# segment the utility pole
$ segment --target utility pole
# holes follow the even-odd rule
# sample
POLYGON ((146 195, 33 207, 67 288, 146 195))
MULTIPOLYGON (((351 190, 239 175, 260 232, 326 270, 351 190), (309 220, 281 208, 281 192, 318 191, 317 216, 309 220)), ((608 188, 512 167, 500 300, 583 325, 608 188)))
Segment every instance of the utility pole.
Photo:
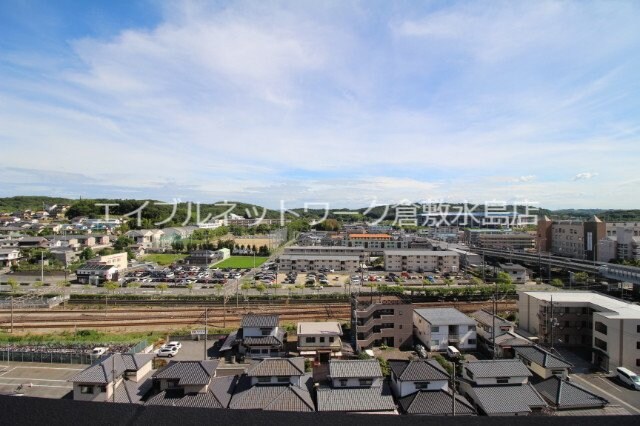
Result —
POLYGON ((41 250, 41 281, 44 285, 44 252, 45 251, 41 250))
POLYGON ((554 334, 553 329, 554 331, 555 322, 553 304, 553 297, 551 294, 550 299, 551 310, 550 329, 551 340, 550 345, 551 353, 553 353, 554 338, 554 334))
POLYGON ((207 360, 207 347, 208 327, 208 308, 205 304, 205 320, 204 339, 204 360, 207 360))
POLYGON ((483 249, 482 254, 482 275, 483 283, 485 280, 485 253, 483 249))
POLYGON ((115 392, 116 394, 116 386, 115 367, 115 353, 112 353, 111 360, 112 358, 112 402, 115 403, 116 401, 115 392))
POLYGON ((14 303, 13 305, 14 298, 13 294, 11 294, 10 299, 10 311, 11 309, 10 318, 10 323, 11 321, 10 329, 10 333, 13 333, 13 325, 14 321, 13 316, 13 311, 14 303))
POLYGON ((456 412, 456 383, 455 378, 457 367, 456 360, 454 357, 453 362, 453 369, 451 375, 451 380, 452 402, 452 416, 454 416, 455 418, 456 412))
POLYGON ((496 307, 496 297, 494 293, 493 302, 493 309, 492 322, 493 320, 492 329, 492 359, 496 359, 496 353, 495 342, 496 334, 495 330, 496 326, 496 314, 497 316, 496 307))

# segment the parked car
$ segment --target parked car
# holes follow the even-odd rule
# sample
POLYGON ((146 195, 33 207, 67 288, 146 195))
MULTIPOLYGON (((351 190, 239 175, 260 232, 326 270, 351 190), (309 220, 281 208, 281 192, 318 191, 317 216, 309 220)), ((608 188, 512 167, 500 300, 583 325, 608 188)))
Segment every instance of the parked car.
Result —
POLYGON ((92 351, 90 355, 91 358, 93 359, 97 359, 103 355, 107 352, 107 348, 105 347, 95 347, 92 351))
POLYGON ((616 370, 617 377, 621 382, 635 390, 640 390, 640 376, 639 376, 630 370, 626 368, 622 367, 618 367, 616 370))
POLYGON ((171 341, 162 346, 164 347, 162 348, 171 347, 176 347, 177 349, 181 349, 182 345, 179 341, 171 341))
POLYGON ((424 346, 420 344, 416 344, 415 347, 416 353, 422 358, 427 358, 428 356, 428 354, 425 347, 424 346))
POLYGON ((448 346, 446 352, 448 358, 451 359, 456 359, 460 358, 461 354, 459 350, 453 346, 448 346))
POLYGON ((160 357, 173 357, 178 353, 179 349, 175 347, 171 346, 173 347, 168 347, 162 348, 158 351, 157 356, 160 357))

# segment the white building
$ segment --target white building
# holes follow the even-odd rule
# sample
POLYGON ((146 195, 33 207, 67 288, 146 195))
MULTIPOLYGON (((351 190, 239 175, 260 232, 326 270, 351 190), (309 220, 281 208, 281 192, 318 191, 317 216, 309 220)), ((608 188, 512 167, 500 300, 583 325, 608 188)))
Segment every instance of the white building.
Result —
POLYGON ((517 264, 509 263, 504 264, 500 264, 499 266, 501 270, 509 275, 513 283, 520 284, 524 284, 529 281, 528 270, 524 266, 517 264))
POLYGON ((341 337, 343 333, 339 322, 331 321, 326 322, 300 322, 297 326, 298 348, 300 355, 306 357, 310 356, 319 362, 329 361, 330 358, 342 356, 342 342, 341 337))
POLYGON ((384 250, 385 269, 388 271, 406 271, 411 270, 419 272, 436 271, 444 273, 456 273, 459 269, 459 254, 453 251, 410 250, 384 250))
POLYGON ((453 346, 461 350, 475 350, 477 345, 476 332, 476 321, 453 308, 430 308, 428 309, 415 309, 413 317, 414 335, 429 351, 442 351, 446 350, 447 346, 453 346))
POLYGON ((640 306, 594 292, 584 291, 535 291, 519 293, 518 307, 519 311, 519 327, 539 337, 542 342, 550 343, 553 334, 553 345, 561 344, 588 347, 592 349, 592 362, 597 366, 607 371, 611 371, 620 366, 635 369, 640 366, 640 306))

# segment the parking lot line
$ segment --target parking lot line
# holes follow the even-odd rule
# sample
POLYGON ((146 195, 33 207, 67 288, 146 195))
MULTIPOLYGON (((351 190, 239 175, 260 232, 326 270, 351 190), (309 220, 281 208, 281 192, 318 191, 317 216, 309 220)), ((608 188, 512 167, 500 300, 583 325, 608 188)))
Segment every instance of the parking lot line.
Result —
POLYGON ((6 371, 4 371, 4 372, 0 374, 0 376, 3 376, 8 373, 16 369, 18 367, 14 367, 6 371))
POLYGON ((14 367, 14 369, 19 369, 17 368, 26 369, 33 369, 37 368, 41 369, 58 370, 66 370, 81 371, 87 368, 68 368, 56 367, 36 366, 16 366, 18 367, 14 367))
POLYGON ((34 378, 14 377, 7 377, 5 376, 1 378, 7 380, 14 380, 35 381, 56 382, 68 382, 68 380, 54 379, 42 379, 34 378))
POLYGON ((623 391, 614 386, 611 385, 611 383, 609 383, 608 379, 607 379, 603 377, 598 377, 602 382, 608 385, 608 387, 620 393, 623 393, 623 391))
MULTIPOLYGON (((72 386, 47 385, 30 384, 32 385, 29 387, 36 387, 55 388, 59 388, 72 389, 72 386)), ((0 382, 0 385, 9 386, 18 386, 26 384, 24 383, 8 383, 0 382)))

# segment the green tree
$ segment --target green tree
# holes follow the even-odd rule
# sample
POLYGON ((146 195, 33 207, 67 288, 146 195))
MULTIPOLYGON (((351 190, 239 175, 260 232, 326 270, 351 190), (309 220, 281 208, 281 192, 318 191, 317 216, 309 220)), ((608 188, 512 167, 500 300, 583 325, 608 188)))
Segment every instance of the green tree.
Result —
POLYGON ((573 275, 574 279, 574 282, 580 284, 584 284, 588 281, 589 277, 588 273, 584 272, 577 272, 573 275))
POLYGON ((470 284, 478 286, 479 285, 483 285, 484 283, 482 279, 474 276, 470 278, 470 284))
POLYGON ((277 290, 282 288, 282 285, 277 283, 275 283, 271 286, 274 290, 274 295, 277 295, 277 290))
POLYGON ((104 287, 107 291, 108 292, 114 294, 120 287, 120 286, 117 282, 111 281, 107 281, 104 283, 104 287))
POLYGON ((60 292, 60 295, 63 299, 63 308, 66 308, 66 301, 64 298, 66 291, 66 287, 70 285, 69 281, 65 280, 61 280, 61 281, 56 282, 56 286, 57 286, 60 292))
POLYGON ((168 288, 169 287, 167 283, 161 283, 157 285, 156 288, 157 289, 159 290, 161 294, 164 294, 164 290, 165 292, 168 288))
POLYGON ((186 288, 188 289, 190 296, 193 293, 194 285, 193 283, 188 283, 186 286, 186 288))
POLYGON ((241 289, 245 292, 245 296, 249 295, 248 294, 249 289, 251 289, 251 284, 249 282, 245 282, 241 285, 241 289))
POLYGON ((262 283, 258 283, 255 288, 261 295, 266 291, 266 286, 262 283))
POLYGON ((136 281, 132 281, 127 284, 127 288, 134 290, 140 287, 141 285, 140 283, 136 281))
POLYGON ((81 259, 86 261, 95 257, 95 253, 94 252, 91 248, 87 247, 88 248, 83 249, 79 256, 80 258, 81 259))
POLYGON ((13 278, 9 278, 7 281, 7 285, 10 287, 11 291, 12 294, 16 294, 20 286, 20 284, 13 278))
POLYGON ((511 276, 507 273, 503 271, 501 271, 497 273, 496 278, 496 282, 499 284, 508 285, 512 284, 512 280, 511 276))
POLYGON ((444 282, 447 286, 448 287, 449 287, 454 284, 455 284, 455 281, 451 278, 446 278, 445 277, 444 282))
POLYGON ((304 292, 305 286, 301 284, 297 284, 294 286, 297 290, 298 288, 304 296, 304 292))
POLYGON ((39 279, 34 282, 33 286, 38 289, 43 287, 44 285, 44 283, 39 279))
POLYGON ((214 287, 214 291, 216 292, 216 296, 219 297, 221 292, 223 288, 224 287, 220 284, 215 284, 214 287))
POLYGON ((555 287, 561 288, 565 285, 564 284, 562 280, 558 278, 555 278, 551 280, 550 285, 554 286, 555 287))

